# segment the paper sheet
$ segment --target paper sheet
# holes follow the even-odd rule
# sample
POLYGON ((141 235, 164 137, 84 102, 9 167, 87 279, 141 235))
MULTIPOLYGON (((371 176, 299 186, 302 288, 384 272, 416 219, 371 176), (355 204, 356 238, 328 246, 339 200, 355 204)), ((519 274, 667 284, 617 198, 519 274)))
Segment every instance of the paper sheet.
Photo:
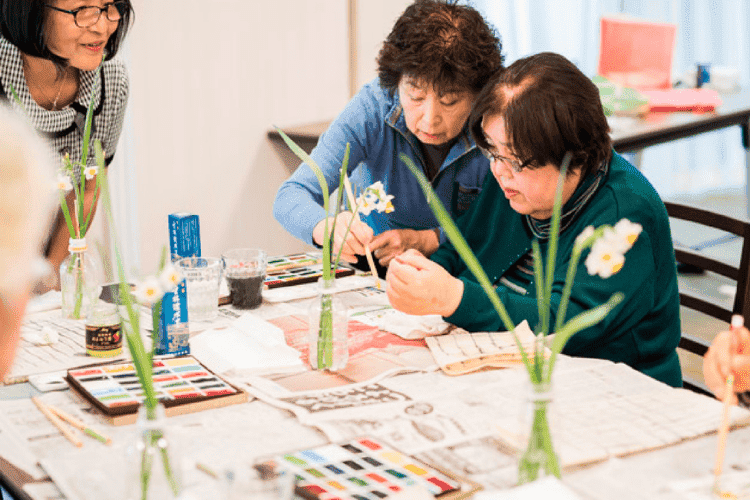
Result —
MULTIPOLYGON (((522 363, 521 355, 512 332, 476 332, 470 333, 461 329, 456 329, 445 335, 430 337, 426 339, 427 344, 438 365, 448 374, 457 375, 466 373, 486 367, 503 367, 516 366, 522 363)), ((515 327, 515 334, 527 352, 532 352, 535 337, 526 320, 515 327)))
POLYGON ((246 312, 227 327, 207 330, 190 339, 191 353, 213 371, 219 374, 234 370, 259 374, 298 371, 305 366, 300 358, 300 353, 286 344, 283 330, 256 316, 250 312, 246 312))

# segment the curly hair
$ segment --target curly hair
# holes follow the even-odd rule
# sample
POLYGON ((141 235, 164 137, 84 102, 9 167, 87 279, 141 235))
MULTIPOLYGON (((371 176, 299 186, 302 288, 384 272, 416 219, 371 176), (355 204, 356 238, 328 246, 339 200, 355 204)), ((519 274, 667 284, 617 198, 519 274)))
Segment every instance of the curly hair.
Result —
POLYGON ((377 58, 380 85, 394 93, 403 75, 432 84, 439 94, 467 90, 475 94, 479 92, 493 73, 502 68, 503 59, 501 42, 495 31, 476 10, 468 6, 456 5, 455 1, 435 0, 415 0, 397 20, 392 30, 386 39, 377 58))
POLYGON ((604 114, 598 90, 594 83, 566 58, 558 54, 546 52, 520 59, 492 77, 491 81, 477 97, 469 122, 471 131, 478 146, 487 149, 491 149, 482 129, 482 119, 502 115, 507 136, 508 149, 523 163, 532 167, 553 164, 559 169, 567 151, 571 153, 571 168, 580 168, 582 178, 597 170, 600 164, 610 158, 612 145, 609 133, 610 129, 604 114))

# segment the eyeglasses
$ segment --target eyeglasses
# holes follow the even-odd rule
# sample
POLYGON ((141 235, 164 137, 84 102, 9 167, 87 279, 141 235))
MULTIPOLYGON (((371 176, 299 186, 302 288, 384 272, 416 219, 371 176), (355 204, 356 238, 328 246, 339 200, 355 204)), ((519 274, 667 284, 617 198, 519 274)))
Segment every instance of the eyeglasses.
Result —
POLYGON ((103 7, 91 6, 85 6, 72 10, 67 10, 59 8, 49 4, 44 4, 49 8, 61 12, 73 15, 75 24, 80 28, 88 28, 98 23, 102 13, 105 13, 107 19, 111 22, 119 21, 126 10, 127 6, 125 1, 118 1, 105 4, 103 7))
POLYGON ((485 157, 492 163, 497 162, 501 162, 510 167, 513 173, 520 173, 524 168, 528 167, 531 163, 531 161, 527 161, 521 162, 518 160, 505 157, 498 154, 493 151, 485 149, 486 148, 479 147, 480 150, 485 157))

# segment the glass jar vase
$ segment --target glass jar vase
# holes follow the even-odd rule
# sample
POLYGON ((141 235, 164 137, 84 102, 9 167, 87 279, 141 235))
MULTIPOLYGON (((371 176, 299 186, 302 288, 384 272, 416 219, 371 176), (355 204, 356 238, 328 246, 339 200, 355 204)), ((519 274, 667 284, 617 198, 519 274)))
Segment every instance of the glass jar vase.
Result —
POLYGON ((518 484, 525 484, 546 476, 561 477, 559 459, 554 448, 553 439, 559 424, 554 407, 554 395, 551 383, 533 383, 529 382, 526 393, 526 399, 521 423, 523 432, 528 431, 528 442, 525 449, 521 448, 518 469, 518 484))
POLYGON ((308 335, 309 345, 309 362, 313 369, 335 371, 339 370, 345 367, 348 361, 348 309, 335 292, 335 279, 319 278, 318 283, 318 297, 312 301, 308 311, 309 331, 308 335))
POLYGON ((136 432, 134 442, 129 445, 126 450, 127 470, 127 500, 162 500, 179 499, 182 488, 181 479, 180 457, 176 451, 167 429, 165 411, 164 406, 160 403, 150 412, 144 404, 139 407, 135 428, 136 432))
POLYGON ((63 318, 82 319, 88 315, 90 308, 96 301, 100 292, 98 267, 93 256, 88 253, 85 238, 76 239, 71 238, 69 242, 69 254, 62 262, 60 268, 61 306, 63 318))

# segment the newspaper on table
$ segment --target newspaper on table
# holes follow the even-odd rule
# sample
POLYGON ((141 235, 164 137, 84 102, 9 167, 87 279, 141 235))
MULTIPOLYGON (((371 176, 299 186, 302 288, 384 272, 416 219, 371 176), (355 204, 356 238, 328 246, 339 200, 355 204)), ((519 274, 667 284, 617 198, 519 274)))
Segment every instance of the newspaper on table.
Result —
MULTIPOLYGON (((462 444, 495 438, 502 449, 485 451, 488 455, 511 454, 524 448, 529 439, 523 416, 528 388, 528 375, 523 367, 505 370, 480 371, 459 377, 447 377, 441 372, 418 372, 341 387, 294 393, 275 397, 264 394, 261 387, 249 388, 255 395, 274 405, 293 412, 302 423, 318 428, 332 441, 340 441, 362 435, 374 435, 410 455, 439 457, 441 450, 448 461, 457 460, 444 450, 459 449, 462 444)), ((553 439, 563 467, 571 467, 656 449, 715 432, 721 408, 721 402, 686 390, 672 388, 625 365, 602 360, 561 357, 554 376, 555 399, 552 425, 553 439)), ((750 425, 750 411, 734 407, 730 418, 736 426, 750 425)))

